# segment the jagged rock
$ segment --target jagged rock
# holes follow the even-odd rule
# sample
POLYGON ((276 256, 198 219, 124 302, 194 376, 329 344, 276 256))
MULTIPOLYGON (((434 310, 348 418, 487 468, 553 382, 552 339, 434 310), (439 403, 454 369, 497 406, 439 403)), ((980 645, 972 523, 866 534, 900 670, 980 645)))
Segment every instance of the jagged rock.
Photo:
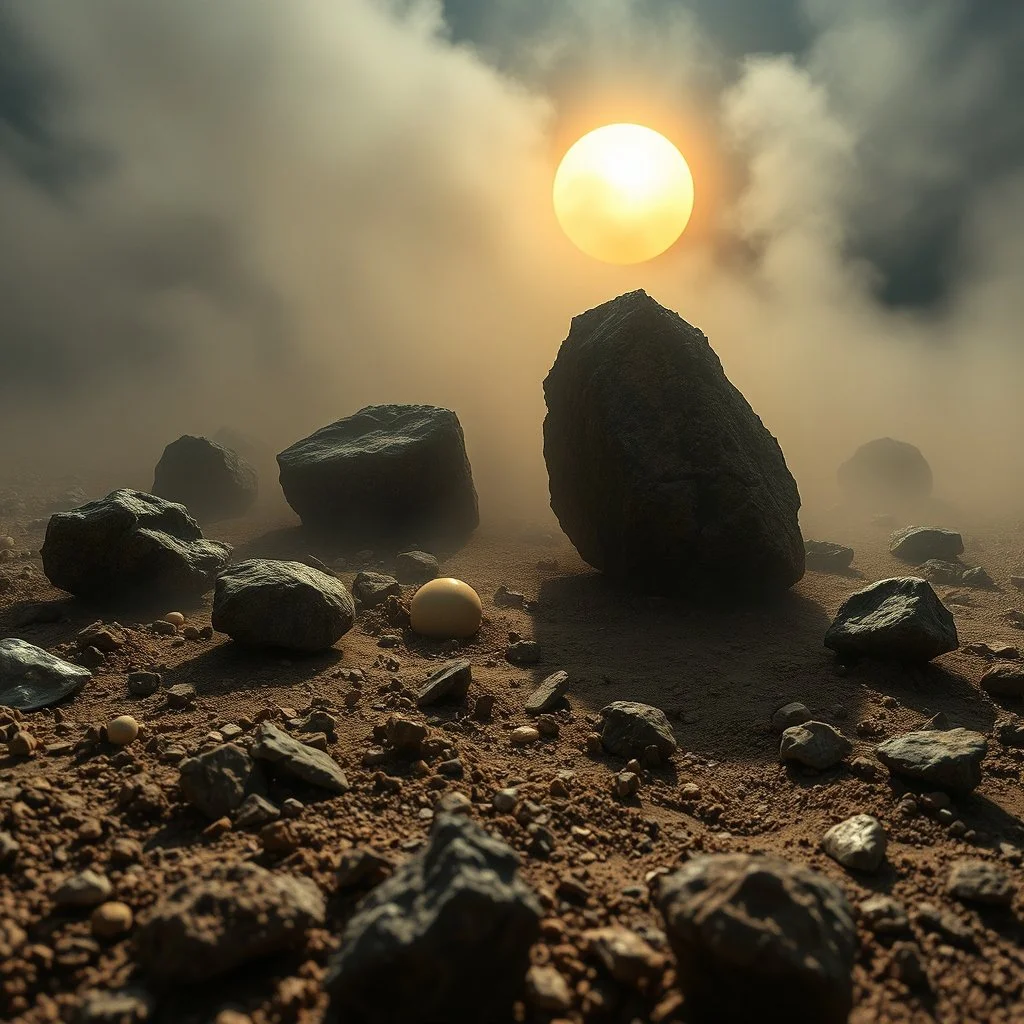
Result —
POLYGON ((965 570, 963 574, 962 581, 964 585, 977 589, 985 589, 987 590, 996 589, 996 585, 992 578, 982 566, 975 566, 965 570))
POLYGON ((200 527, 184 507, 140 491, 122 489, 73 510, 54 514, 49 521, 41 551, 45 575, 55 587, 80 597, 106 597, 140 589, 170 592, 201 592, 208 589, 231 555, 230 545, 204 539, 200 527))
POLYGON ((828 573, 842 573, 849 569, 854 557, 854 549, 830 542, 807 540, 805 544, 805 554, 806 568, 811 570, 828 573))
POLYGON ((537 715, 555 710, 563 703, 570 681, 568 673, 560 670, 547 676, 533 692, 527 700, 525 708, 527 714, 537 715))
POLYGON ((155 469, 153 494, 185 506, 200 521, 207 522, 242 516, 252 507, 258 495, 257 471, 236 452, 204 437, 184 435, 167 446, 155 469))
POLYGON ((886 741, 876 748, 876 756, 894 773, 921 781, 952 792, 969 793, 981 782, 981 764, 989 746, 983 734, 961 728, 946 731, 931 730, 911 732, 886 741))
POLYGON ((50 706, 76 693, 93 677, 88 669, 66 661, 18 638, 0 639, 0 705, 30 711, 50 706))
POLYGON ((258 729, 252 751, 253 758, 272 764, 276 771, 335 793, 346 793, 350 787, 345 773, 328 753, 301 743, 270 723, 265 722, 258 729))
POLYGON ((918 448, 909 443, 886 437, 873 440, 860 446, 851 458, 838 467, 839 485, 848 499, 864 504, 916 501, 926 498, 931 494, 933 480, 930 466, 918 448))
POLYGON ((336 877, 338 889, 371 888, 381 883, 394 871, 395 865, 389 858, 370 847, 358 847, 346 851, 342 854, 336 877))
POLYGON ((180 777, 179 785, 186 800, 210 818, 215 820, 227 815, 241 805, 247 794, 260 784, 258 776, 254 778, 255 765, 248 752, 239 746, 229 743, 198 754, 181 762, 179 766, 180 777))
POLYGON ((928 582, 918 577, 897 577, 879 581, 851 595, 843 604, 825 634, 824 645, 841 655, 864 656, 910 663, 926 662, 940 655, 957 649, 959 641, 953 616, 942 603, 928 582))
POLYGON ((436 557, 426 552, 414 550, 397 554, 395 561, 395 576, 401 584, 421 584, 437 577, 440 571, 439 563, 436 557))
POLYGON ((402 593, 401 586, 395 578, 373 572, 361 571, 356 576, 353 582, 352 594, 359 607, 373 608, 385 603, 389 597, 393 595, 400 598, 402 593))
POLYGON ((831 726, 819 721, 809 721, 802 724, 786 728, 782 734, 779 757, 782 762, 794 761, 817 770, 825 770, 836 765, 852 752, 853 748, 852 742, 831 726))
POLYGON ((235 827, 245 829, 258 827, 278 819, 281 812, 277 806, 258 793, 250 793, 238 807, 234 820, 235 827))
POLYGON ((324 926, 326 901, 313 880, 272 872, 246 861, 240 864, 219 866, 210 876, 198 879, 191 875, 161 898, 141 922, 136 932, 136 957, 151 981, 164 984, 200 982, 212 978, 254 959, 300 947, 309 928, 324 926))
POLYGON ((634 932, 617 925, 584 931, 582 938, 588 951, 616 981, 629 985, 636 985, 640 982, 650 981, 660 976, 665 969, 665 957, 656 951, 642 938, 634 932))
MULTIPOLYGON (((997 662, 991 665, 982 675, 979 684, 980 688, 990 696, 1008 698, 1019 698, 1024 697, 1024 663, 1015 661, 1013 662, 997 662)), ((5 702, 0 698, 0 704, 5 702)))
POLYGON ((885 830, 877 819, 868 814, 858 814, 838 823, 827 831, 822 840, 822 849, 830 856, 845 867, 855 870, 871 872, 879 869, 885 857, 887 842, 885 830))
POLYGON ((964 552, 962 536, 957 532, 935 527, 907 527, 893 533, 890 539, 890 553, 901 560, 914 564, 920 564, 929 560, 937 560, 951 562, 964 552))
POLYGON ((439 1024, 473 1024, 511 1020, 513 1002, 523 989, 530 949, 539 934, 541 908, 533 893, 518 876, 518 855, 501 840, 491 836, 461 815, 442 813, 437 816, 427 846, 365 897, 347 923, 338 952, 332 958, 324 985, 330 996, 330 1020, 351 1024, 439 1024))
POLYGON ((641 291, 633 291, 575 317, 544 384, 547 411, 543 431, 552 507, 563 530, 587 562, 614 579, 650 589, 680 591, 697 586, 719 592, 786 589, 802 577, 806 560, 798 523, 799 495, 779 445, 726 376, 705 335, 641 291))
POLYGON ((922 577, 933 583, 951 586, 964 583, 965 568, 961 563, 936 559, 928 559, 918 567, 922 577))
POLYGON ((677 749, 677 743, 665 714, 662 710, 645 704, 627 701, 616 701, 604 707, 601 712, 603 723, 601 734, 601 744, 610 753, 627 759, 642 756, 648 747, 655 746, 661 759, 668 760, 677 749))
POLYGON ((273 646, 302 651, 317 651, 329 648, 354 626, 355 606, 349 593, 341 582, 299 562, 251 559, 231 566, 217 577, 211 619, 214 630, 228 634, 236 642, 249 646, 273 646))
POLYGON ((852 972, 858 949, 857 935, 850 906, 839 887, 813 870, 767 855, 727 854, 695 856, 678 871, 662 878, 655 894, 677 962, 678 981, 686 999, 687 1015, 696 1021, 737 1022, 768 1020, 822 1024, 846 1024, 852 1006, 853 990, 852 972))
POLYGON ((1006 746, 1018 749, 1024 749, 1024 720, 1016 716, 1008 716, 996 722, 994 726, 994 735, 999 742, 1006 746))
POLYGON ((506 659, 512 664, 519 666, 528 666, 536 664, 540 661, 540 650, 538 645, 535 641, 523 639, 509 645, 505 654, 506 659))
POLYGON ((445 664, 432 674, 421 687, 417 696, 418 707, 425 707, 446 700, 461 700, 465 698, 472 680, 471 664, 468 660, 460 659, 445 664))
POLYGON ((478 503, 460 422, 452 411, 431 406, 385 405, 369 406, 302 439, 277 456, 281 486, 290 505, 307 526, 341 536, 354 545, 418 537, 462 542, 475 530, 479 522, 478 503))
POLYGON ((962 859, 952 864, 946 888, 950 894, 964 902, 1006 906, 1012 903, 1015 888, 1008 872, 999 866, 984 860, 972 859, 962 859))

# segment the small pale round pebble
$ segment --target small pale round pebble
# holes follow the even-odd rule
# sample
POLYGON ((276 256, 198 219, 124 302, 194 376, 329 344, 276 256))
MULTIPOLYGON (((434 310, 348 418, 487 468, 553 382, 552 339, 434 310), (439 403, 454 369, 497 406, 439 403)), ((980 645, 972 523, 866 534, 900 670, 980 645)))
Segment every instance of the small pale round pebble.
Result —
POLYGON ((15 541, 13 537, 9 535, 0 536, 0 550, 13 550, 15 546, 15 541))
POLYGON ((178 628, 182 627, 185 622, 185 617, 181 612, 175 611, 167 612, 163 617, 163 621, 168 622, 178 628))
POLYGON ((131 715, 122 715, 112 720, 107 727, 107 737, 110 742, 123 747, 133 742, 139 734, 139 724, 131 715))
POLYGON ((90 919, 92 931, 95 936, 102 938, 113 938, 127 933, 133 925, 133 913, 131 907, 121 901, 112 901, 101 904, 93 911, 90 919))
POLYGON ((513 746, 525 746, 537 741, 540 737, 540 733, 538 729, 530 726, 523 726, 515 729, 511 734, 510 739, 513 746))

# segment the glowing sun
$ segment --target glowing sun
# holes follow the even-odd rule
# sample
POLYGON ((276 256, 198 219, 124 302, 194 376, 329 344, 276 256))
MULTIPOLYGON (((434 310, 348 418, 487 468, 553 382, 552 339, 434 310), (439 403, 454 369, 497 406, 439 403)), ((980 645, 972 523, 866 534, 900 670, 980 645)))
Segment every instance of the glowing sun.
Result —
POLYGON ((628 264, 649 260, 667 250, 681 235, 691 215, 694 201, 693 178, 684 157, 668 139, 651 129, 635 124, 612 124, 591 131, 576 142, 564 156, 554 178, 553 199, 556 217, 569 239, 587 255, 609 263, 628 264))

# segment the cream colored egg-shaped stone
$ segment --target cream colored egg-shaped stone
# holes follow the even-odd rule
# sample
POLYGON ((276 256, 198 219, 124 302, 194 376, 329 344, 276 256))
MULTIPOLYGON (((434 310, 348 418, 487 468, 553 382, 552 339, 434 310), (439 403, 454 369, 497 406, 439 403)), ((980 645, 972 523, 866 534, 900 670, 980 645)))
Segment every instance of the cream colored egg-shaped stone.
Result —
POLYGON ((131 715, 122 715, 112 720, 107 727, 107 735, 110 742, 122 746, 129 744, 135 740, 139 732, 139 724, 131 715))
POLYGON ((175 611, 171 611, 163 616, 163 620, 172 624, 177 628, 181 628, 185 622, 185 617, 181 612, 175 611))
POLYGON ((459 639, 471 637, 478 632, 482 619, 482 604, 476 591, 463 581, 452 578, 437 578, 425 584, 417 590, 410 603, 410 617, 412 629, 420 635, 437 639, 459 639))

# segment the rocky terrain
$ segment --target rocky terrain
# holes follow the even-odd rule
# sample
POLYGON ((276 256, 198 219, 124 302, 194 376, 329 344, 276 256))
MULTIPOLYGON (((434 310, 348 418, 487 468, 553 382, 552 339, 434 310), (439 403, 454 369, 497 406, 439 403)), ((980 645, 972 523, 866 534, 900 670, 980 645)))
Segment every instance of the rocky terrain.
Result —
POLYGON ((347 592, 356 596, 354 623, 327 649, 310 653, 246 646, 213 629, 213 586, 181 604, 69 596, 48 584, 40 557, 50 498, 6 494, 4 561, 0 565, 0 632, 90 671, 65 679, 69 694, 49 708, 0 711, 0 1019, 15 1021, 352 1022, 500 1020, 507 1007, 519 1022, 682 1022, 714 1019, 1007 1022, 1024 1019, 1024 722, 1020 719, 1024 638, 1024 523, 942 523, 962 533, 961 556, 941 537, 939 567, 909 569, 890 549, 890 533, 913 524, 838 512, 801 515, 804 536, 840 543, 808 551, 808 571, 792 589, 759 603, 708 602, 699 588, 676 599, 627 590, 590 570, 553 525, 517 531, 485 525, 436 571, 471 583, 483 600, 484 624, 472 640, 429 641, 408 629, 406 609, 417 584, 356 574, 415 577, 425 560, 335 552, 306 538, 292 516, 206 527, 205 538, 232 545, 232 564, 263 558, 302 561, 337 590, 325 635, 348 626, 347 592), (858 657, 865 622, 835 626, 838 611, 874 580, 931 575, 936 607, 917 606, 918 631, 858 657), (934 657, 905 664, 884 654, 909 641, 934 657), (969 566, 982 566, 992 585, 962 579, 969 566))

